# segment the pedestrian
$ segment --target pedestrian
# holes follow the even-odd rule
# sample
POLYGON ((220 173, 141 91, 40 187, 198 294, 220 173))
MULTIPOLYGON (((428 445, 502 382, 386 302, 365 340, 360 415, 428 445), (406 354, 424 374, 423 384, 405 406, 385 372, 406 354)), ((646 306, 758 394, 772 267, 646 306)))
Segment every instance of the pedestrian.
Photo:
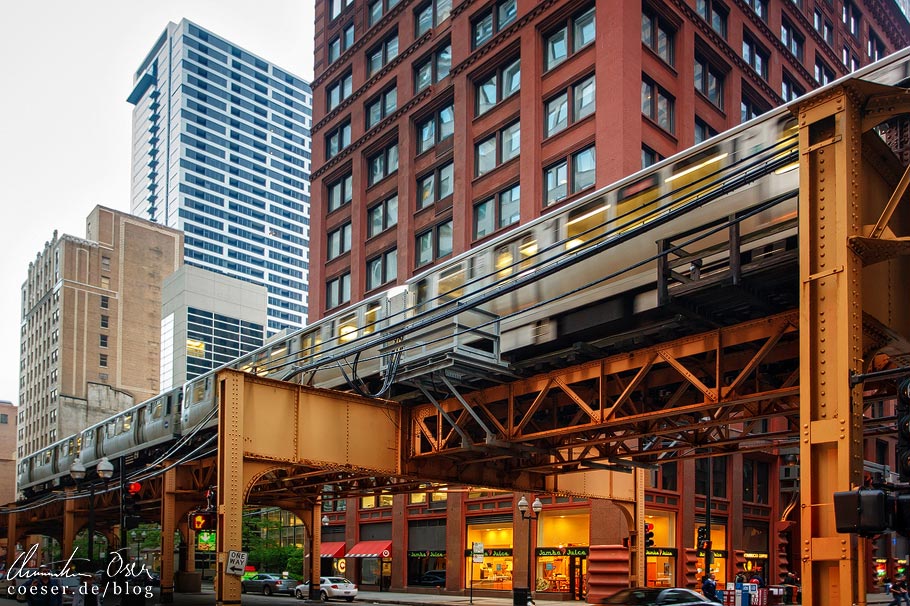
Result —
POLYGON ((891 584, 890 591, 892 599, 887 606, 900 606, 904 599, 904 597, 907 593, 907 589, 903 577, 899 577, 891 584))
POLYGON ((719 603, 722 603, 716 592, 716 580, 714 572, 704 575, 702 586, 702 592, 706 599, 719 603))
POLYGON ((756 569, 754 573, 751 576, 749 582, 758 585, 759 589, 765 586, 764 580, 761 574, 761 569, 756 569))
POLYGON ((62 600, 61 592, 63 590, 56 578, 52 576, 49 569, 45 564, 39 567, 38 574, 27 584, 27 600, 28 606, 61 606, 62 600))
POLYGON ((73 597, 72 606, 101 606, 100 601, 100 589, 94 585, 94 577, 92 574, 84 573, 80 575, 80 585, 77 591, 73 597))

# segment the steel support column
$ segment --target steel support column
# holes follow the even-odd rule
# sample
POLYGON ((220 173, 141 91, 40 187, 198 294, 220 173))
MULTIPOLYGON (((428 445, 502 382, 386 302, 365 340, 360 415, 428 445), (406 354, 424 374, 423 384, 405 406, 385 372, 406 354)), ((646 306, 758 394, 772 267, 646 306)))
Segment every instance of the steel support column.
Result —
POLYGON ((161 503, 161 558, 160 581, 160 599, 163 604, 173 603, 174 583, 174 533, 176 529, 176 496, 175 498, 177 469, 171 468, 164 473, 162 480, 161 503))
POLYGON ((799 248, 800 260, 800 438, 801 543, 803 602, 806 606, 865 604, 864 572, 856 568, 856 536, 836 533, 832 493, 853 489, 860 483, 862 464, 862 386, 850 387, 850 373, 862 371, 862 340, 861 259, 847 246, 849 237, 861 234, 860 190, 862 181, 861 136, 861 102, 848 86, 841 86, 798 107, 800 154, 799 248))
MULTIPOLYGON (((64 501, 63 516, 63 526, 61 540, 62 557, 65 561, 73 551, 74 540, 77 531, 76 508, 77 499, 72 498, 68 498, 64 501)), ((72 495, 73 491, 68 491, 68 496, 72 495)), ((80 557, 84 554, 80 554, 76 557, 80 557)))
POLYGON ((218 378, 217 387, 220 392, 219 402, 217 492, 218 525, 217 529, 216 602, 219 606, 230 604, 240 604, 240 577, 225 574, 228 552, 232 550, 242 551, 242 517, 246 488, 244 484, 244 401, 243 378, 237 373, 221 373, 218 378))

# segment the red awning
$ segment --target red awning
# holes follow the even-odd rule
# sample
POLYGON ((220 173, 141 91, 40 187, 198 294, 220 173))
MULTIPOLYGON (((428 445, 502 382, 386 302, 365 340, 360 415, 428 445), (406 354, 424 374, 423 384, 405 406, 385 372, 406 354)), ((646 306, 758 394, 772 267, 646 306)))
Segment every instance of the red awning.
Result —
POLYGON ((321 544, 321 557, 326 558, 339 558, 344 557, 345 547, 345 542, 325 542, 321 544))
POLYGON ((391 540, 377 540, 375 541, 364 541, 357 544, 349 551, 344 555, 347 557, 386 558, 391 556, 391 540))

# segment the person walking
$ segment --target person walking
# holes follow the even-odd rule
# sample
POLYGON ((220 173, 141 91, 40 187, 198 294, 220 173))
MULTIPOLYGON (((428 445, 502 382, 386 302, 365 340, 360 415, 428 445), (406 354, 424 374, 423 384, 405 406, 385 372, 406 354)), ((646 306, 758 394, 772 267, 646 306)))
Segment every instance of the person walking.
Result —
POLYGON ((709 573, 704 576, 702 586, 702 591, 705 598, 720 604, 722 602, 717 595, 716 587, 717 585, 715 575, 714 573, 709 573))
POLYGON ((890 591, 892 599, 887 606, 900 606, 905 600, 908 593, 906 583, 904 577, 899 577, 891 584, 890 591))
POLYGON ((62 600, 61 594, 63 590, 56 578, 52 577, 49 568, 43 565, 39 567, 38 574, 28 584, 28 592, 26 597, 28 606, 61 606, 62 600))

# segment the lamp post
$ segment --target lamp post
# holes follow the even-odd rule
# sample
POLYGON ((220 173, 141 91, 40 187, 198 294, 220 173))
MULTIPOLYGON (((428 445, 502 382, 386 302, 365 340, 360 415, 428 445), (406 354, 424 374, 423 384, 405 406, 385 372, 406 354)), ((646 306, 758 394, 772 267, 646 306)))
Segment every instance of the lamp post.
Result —
MULTIPOLYGON (((87 530, 87 544, 88 556, 91 572, 94 573, 94 539, 95 513, 94 509, 95 483, 93 480, 89 485, 88 515, 87 530)), ((96 472, 97 476, 106 482, 113 476, 113 466, 106 457, 102 457, 96 468, 96 472)), ((71 465, 70 474, 71 477, 77 484, 85 478, 87 471, 83 464, 78 459, 71 465)))
POLYGON ((141 559, 141 545, 147 537, 147 533, 145 531, 139 532, 134 531, 131 533, 132 539, 136 541, 137 545, 137 553, 136 560, 141 559))
MULTIPOLYGON (((517 505, 523 519, 528 521, 527 574, 527 595, 524 601, 527 605, 533 604, 531 585, 533 560, 532 555, 531 521, 537 519, 542 509, 542 504, 539 498, 535 498, 529 509, 529 503, 523 494, 517 505)), ((513 604, 516 606, 521 606, 521 595, 513 587, 513 604)))

